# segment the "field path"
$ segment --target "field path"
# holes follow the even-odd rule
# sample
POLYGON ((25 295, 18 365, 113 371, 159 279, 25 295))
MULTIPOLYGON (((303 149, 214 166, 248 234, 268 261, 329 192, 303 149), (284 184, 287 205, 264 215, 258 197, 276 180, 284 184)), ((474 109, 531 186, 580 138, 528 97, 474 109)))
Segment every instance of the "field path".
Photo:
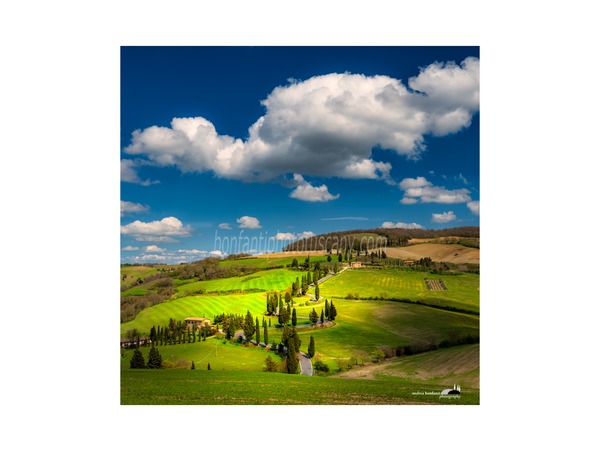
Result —
POLYGON ((311 360, 302 352, 299 352, 299 360, 301 368, 301 375, 305 375, 312 376, 313 372, 311 360))

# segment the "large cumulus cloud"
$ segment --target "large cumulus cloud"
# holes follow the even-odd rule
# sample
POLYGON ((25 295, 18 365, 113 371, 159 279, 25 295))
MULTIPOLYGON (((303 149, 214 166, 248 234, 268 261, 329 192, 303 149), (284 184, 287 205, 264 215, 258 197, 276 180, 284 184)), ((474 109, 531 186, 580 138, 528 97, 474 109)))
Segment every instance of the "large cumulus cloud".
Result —
POLYGON ((345 73, 330 73, 276 88, 262 102, 267 112, 250 126, 247 140, 219 134, 211 122, 203 117, 174 118, 169 127, 154 126, 133 132, 131 143, 125 150, 127 154, 144 156, 158 166, 175 166, 184 172, 212 171, 220 177, 250 181, 268 181, 293 173, 309 176, 380 179, 388 181, 391 164, 373 159, 371 149, 377 146, 413 159, 426 149, 424 136, 428 134, 442 136, 470 126, 472 115, 479 109, 479 59, 467 58, 461 63, 433 63, 408 81, 408 88, 399 80, 383 75, 373 76, 345 73))

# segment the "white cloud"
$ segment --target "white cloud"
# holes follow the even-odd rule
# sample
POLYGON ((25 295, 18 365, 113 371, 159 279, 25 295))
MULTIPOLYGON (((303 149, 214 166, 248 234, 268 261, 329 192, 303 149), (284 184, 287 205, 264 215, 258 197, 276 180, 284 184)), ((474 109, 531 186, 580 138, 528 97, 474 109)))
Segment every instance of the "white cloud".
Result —
POLYGON ((340 197, 340 194, 334 195, 330 194, 326 185, 322 185, 318 187, 314 187, 299 174, 294 174, 294 181, 300 184, 288 195, 292 198, 304 201, 315 202, 325 202, 334 200, 340 197))
POLYGON ((230 224, 228 223, 222 223, 218 225, 218 228, 221 229, 231 230, 232 228, 230 224))
POLYGON ((412 222, 414 223, 406 223, 400 222, 394 223, 389 221, 385 221, 381 226, 381 228, 392 228, 413 229, 423 229, 423 226, 419 224, 412 222))
POLYGON ((160 253, 165 251, 165 249, 163 248, 161 248, 155 245, 148 245, 150 246, 146 246, 143 250, 145 252, 160 253))
POLYGON ((167 260, 167 256, 161 255, 149 254, 134 258, 137 260, 148 261, 163 261, 167 260))
POLYGON ((437 213, 432 214, 432 222, 439 223, 445 223, 456 220, 456 216, 453 211, 449 211, 447 212, 436 214, 437 213))
POLYGON ((244 216, 237 219, 236 218, 236 222, 239 224, 238 228, 257 229, 262 228, 257 218, 248 216, 244 216))
POLYGON ((315 236, 315 233, 314 233, 310 231, 303 231, 305 232, 298 233, 296 236, 297 239, 302 239, 309 238, 315 236))
POLYGON ((279 232, 273 237, 271 237, 271 240, 282 241, 291 241, 308 238, 315 236, 315 233, 308 231, 304 231, 298 234, 288 233, 283 233, 279 232))
POLYGON ((125 215, 130 213, 134 213, 147 212, 149 209, 149 207, 141 204, 127 201, 121 201, 120 203, 121 213, 121 217, 125 215))
POLYGON ((418 202, 425 203, 442 203, 447 204, 471 202, 470 191, 464 188, 453 190, 449 190, 444 187, 435 186, 423 177, 416 178, 406 178, 399 183, 399 187, 404 190, 404 196, 400 203, 405 204, 413 204, 418 202))
POLYGON ((130 246, 123 247, 122 250, 125 251, 135 251, 140 250, 138 249, 140 248, 136 247, 129 245, 130 246))
POLYGON ((478 201, 472 201, 467 203, 467 206, 471 212, 472 213, 475 215, 479 215, 480 213, 480 202, 478 201))
POLYGON ((281 241, 292 241, 296 238, 295 234, 291 233, 282 233, 280 232, 271 238, 272 240, 281 241))
POLYGON ((224 253, 218 250, 210 251, 194 249, 181 249, 176 252, 187 255, 206 257, 209 256, 222 256, 225 254, 224 253))
MULTIPOLYGON (((174 118, 168 127, 153 126, 132 132, 131 144, 124 149, 127 154, 143 156, 157 166, 175 166, 183 172, 211 171, 224 178, 260 181, 272 180, 289 173, 317 176, 335 176, 345 178, 365 178, 389 180, 390 164, 372 159, 372 147, 393 151, 410 159, 415 159, 426 149, 425 134, 440 136, 456 132, 470 125, 472 116, 479 108, 479 59, 467 58, 461 64, 436 62, 425 68, 416 76, 409 79, 407 88, 400 80, 381 75, 373 76, 345 73, 332 73, 313 77, 304 81, 294 80, 287 86, 277 87, 261 102, 267 112, 249 127, 247 140, 219 134, 212 123, 203 117, 174 118)), ((124 181, 141 182, 134 171, 126 172, 124 181)))
POLYGON ((192 229, 189 225, 184 226, 180 220, 174 217, 166 217, 159 221, 143 222, 137 220, 127 225, 121 227, 121 234, 134 236, 139 241, 162 242, 174 242, 172 236, 185 237, 190 236, 192 229))
POLYGON ((121 160, 121 182, 128 182, 141 185, 146 186, 159 183, 159 180, 141 180, 138 175, 136 170, 139 166, 139 162, 129 159, 121 160))

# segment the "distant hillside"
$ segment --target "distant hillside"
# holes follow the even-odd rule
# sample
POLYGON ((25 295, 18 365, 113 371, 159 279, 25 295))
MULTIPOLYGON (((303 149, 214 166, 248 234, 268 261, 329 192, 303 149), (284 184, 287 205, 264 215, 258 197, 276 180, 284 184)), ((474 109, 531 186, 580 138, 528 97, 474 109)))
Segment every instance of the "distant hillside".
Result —
POLYGON ((360 229, 327 233, 300 240, 292 243, 285 247, 282 251, 307 251, 328 250, 338 248, 342 250, 346 248, 357 250, 366 248, 391 247, 403 247, 409 245, 413 239, 422 242, 426 240, 435 240, 440 243, 440 238, 452 238, 451 242, 475 248, 479 248, 479 227, 469 226, 434 230, 390 228, 360 229))

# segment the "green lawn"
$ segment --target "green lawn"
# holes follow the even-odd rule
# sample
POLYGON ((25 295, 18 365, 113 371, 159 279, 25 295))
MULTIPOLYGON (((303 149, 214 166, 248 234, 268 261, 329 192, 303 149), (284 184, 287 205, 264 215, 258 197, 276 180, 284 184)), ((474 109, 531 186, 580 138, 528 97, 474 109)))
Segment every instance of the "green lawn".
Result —
MULTIPOLYGON (((479 308, 479 275, 466 273, 458 275, 435 275, 424 272, 394 269, 350 269, 328 280, 320 286, 320 294, 325 297, 344 298, 349 294, 358 294, 360 298, 379 297, 409 299, 413 301, 421 301, 431 305, 448 306, 478 312, 479 308), (443 279, 448 291, 431 291, 427 289, 425 278, 443 279)), ((308 292, 314 293, 314 289, 308 292)))
MULTIPOLYGON (((450 371, 444 376, 407 377, 400 367, 412 367, 412 360, 421 359, 416 367, 431 367, 426 358, 445 359, 444 352, 452 352, 451 357, 456 358, 461 352, 459 348, 441 350, 428 354, 405 357, 381 365, 382 369, 391 368, 370 378, 364 377, 353 378, 309 376, 230 370, 224 367, 217 369, 219 363, 211 361, 211 370, 207 371, 203 361, 196 365, 196 370, 165 369, 161 370, 122 368, 121 373, 121 404, 216 405, 267 405, 306 404, 325 405, 380 404, 479 404, 479 388, 468 386, 461 374, 450 371), (459 398, 441 398, 437 395, 423 395, 424 392, 438 392, 448 387, 452 387, 451 382, 461 384, 462 391, 459 398)), ((247 353, 255 352, 263 356, 265 351, 241 348, 247 353)), ((478 367, 468 366, 473 371, 478 371, 478 367)), ((461 350, 473 353, 472 349, 461 350)), ((343 373, 348 376, 354 371, 343 373)))

